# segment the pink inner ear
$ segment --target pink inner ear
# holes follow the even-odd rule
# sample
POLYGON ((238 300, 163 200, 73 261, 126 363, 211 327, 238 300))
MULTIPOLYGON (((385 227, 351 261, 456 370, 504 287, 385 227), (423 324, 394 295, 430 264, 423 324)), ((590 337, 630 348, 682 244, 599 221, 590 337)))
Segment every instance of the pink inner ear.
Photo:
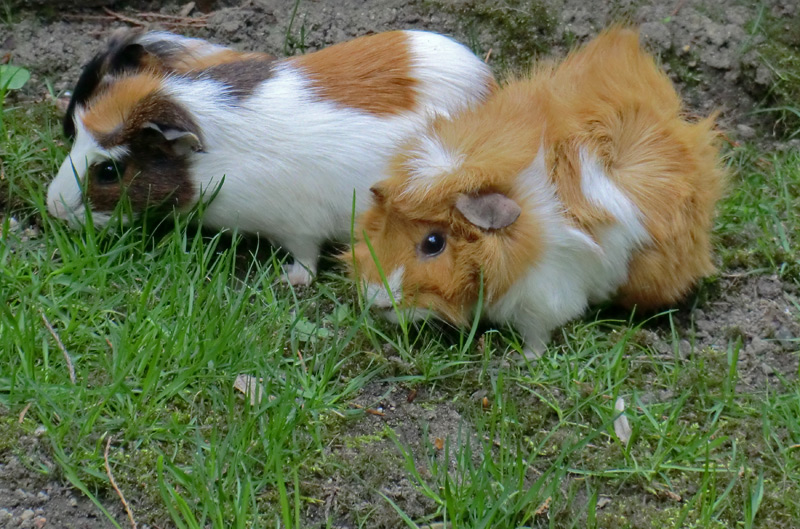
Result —
POLYGON ((471 223, 485 230, 505 228, 515 222, 521 213, 521 208, 517 203, 505 195, 498 193, 490 193, 474 196, 461 194, 456 201, 456 207, 465 217, 471 223))

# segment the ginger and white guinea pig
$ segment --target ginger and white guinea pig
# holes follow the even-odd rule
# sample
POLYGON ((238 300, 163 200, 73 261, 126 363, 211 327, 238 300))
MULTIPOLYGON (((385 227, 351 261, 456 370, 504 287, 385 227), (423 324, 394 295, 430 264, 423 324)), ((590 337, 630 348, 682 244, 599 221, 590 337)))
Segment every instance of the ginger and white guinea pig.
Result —
POLYGON ((496 323, 510 323, 522 333, 528 355, 542 352, 553 329, 582 314, 590 303, 616 298, 622 305, 653 309, 679 301, 701 277, 713 272, 710 238, 714 208, 724 188, 725 172, 721 164, 711 117, 692 124, 682 118, 681 101, 666 75, 640 46, 637 32, 629 29, 613 27, 557 64, 540 65, 528 78, 507 83, 484 104, 453 117, 435 120, 424 134, 411 140, 392 162, 390 176, 373 187, 373 205, 359 220, 353 273, 365 283, 368 297, 390 319, 398 318, 395 308, 408 318, 438 317, 458 326, 469 324, 475 313, 483 280, 485 316, 496 323))
POLYGON ((450 116, 484 100, 497 88, 490 69, 467 48, 445 36, 421 31, 394 31, 355 39, 302 56, 277 61, 267 54, 239 52, 203 41, 163 32, 116 35, 107 48, 91 61, 80 77, 65 120, 65 133, 75 136, 71 151, 48 190, 47 205, 51 215, 81 224, 89 207, 95 224, 105 224, 123 195, 129 198, 133 213, 185 211, 205 200, 203 225, 214 228, 232 228, 265 236, 291 253, 295 260, 288 270, 288 280, 294 284, 308 284, 316 270, 320 245, 327 240, 349 240, 355 191, 357 213, 369 206, 369 187, 386 173, 389 160, 400 145, 423 130, 435 115, 450 116))

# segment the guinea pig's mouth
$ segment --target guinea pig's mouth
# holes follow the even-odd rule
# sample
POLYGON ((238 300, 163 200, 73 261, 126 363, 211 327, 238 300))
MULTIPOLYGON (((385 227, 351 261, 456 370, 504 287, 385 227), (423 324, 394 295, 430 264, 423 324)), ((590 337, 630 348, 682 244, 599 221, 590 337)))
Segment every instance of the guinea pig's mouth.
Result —
POLYGON ((398 324, 402 322, 412 323, 416 323, 428 320, 429 319, 440 319, 434 311, 418 307, 404 308, 399 307, 396 309, 382 309, 378 312, 383 318, 390 322, 398 324))

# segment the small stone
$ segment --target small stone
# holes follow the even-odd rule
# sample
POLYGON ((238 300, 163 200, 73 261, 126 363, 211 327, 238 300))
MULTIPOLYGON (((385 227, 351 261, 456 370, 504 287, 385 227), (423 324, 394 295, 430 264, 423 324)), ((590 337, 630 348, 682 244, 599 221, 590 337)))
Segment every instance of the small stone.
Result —
POLYGON ((0 524, 3 524, 9 520, 13 517, 11 513, 6 509, 1 507, 0 512, 0 524))
POLYGON ((681 358, 686 359, 690 357, 693 347, 690 341, 686 339, 682 339, 679 344, 679 349, 681 358))
POLYGON ((764 375, 769 376, 773 375, 774 373, 774 368, 765 363, 761 363, 761 369, 764 375))
POLYGON ((34 517, 33 524, 36 529, 41 529, 46 525, 47 521, 46 517, 40 516, 35 518, 34 517))
MULTIPOLYGON (((765 340, 758 336, 754 336, 751 340, 749 345, 747 349, 749 354, 757 357, 762 356, 769 352, 773 347, 769 341, 765 340)), ((767 373, 765 370, 765 374, 771 374, 767 373)))
POLYGON ((37 499, 43 502, 49 501, 50 498, 48 494, 43 491, 40 491, 37 495, 37 499))
POLYGON ((33 510, 29 509, 27 509, 23 511, 24 512, 20 515, 20 519, 24 521, 33 518, 35 514, 33 510))
POLYGON ((69 497, 68 504, 71 505, 69 506, 74 508, 78 507, 78 503, 76 498, 72 497, 70 499, 69 497))
POLYGON ((743 139, 753 139, 756 135, 756 131, 751 127, 747 125, 743 124, 736 125, 736 130, 739 137, 743 139))
POLYGON ((669 50, 672 46, 672 36, 668 27, 661 22, 648 22, 640 25, 640 33, 644 41, 648 44, 650 44, 661 50, 669 50))

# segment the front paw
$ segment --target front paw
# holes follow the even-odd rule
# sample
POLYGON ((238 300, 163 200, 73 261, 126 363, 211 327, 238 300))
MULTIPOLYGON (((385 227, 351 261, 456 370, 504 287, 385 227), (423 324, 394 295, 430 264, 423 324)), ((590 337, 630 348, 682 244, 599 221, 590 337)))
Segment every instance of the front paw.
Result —
POLYGON ((542 342, 532 345, 528 344, 523 348, 522 355, 526 361, 531 362, 535 362, 539 360, 542 356, 546 350, 546 346, 542 342))
POLYGON ((280 278, 285 282, 293 286, 307 286, 311 284, 314 276, 307 268, 298 262, 296 260, 295 262, 284 266, 284 270, 280 278))

